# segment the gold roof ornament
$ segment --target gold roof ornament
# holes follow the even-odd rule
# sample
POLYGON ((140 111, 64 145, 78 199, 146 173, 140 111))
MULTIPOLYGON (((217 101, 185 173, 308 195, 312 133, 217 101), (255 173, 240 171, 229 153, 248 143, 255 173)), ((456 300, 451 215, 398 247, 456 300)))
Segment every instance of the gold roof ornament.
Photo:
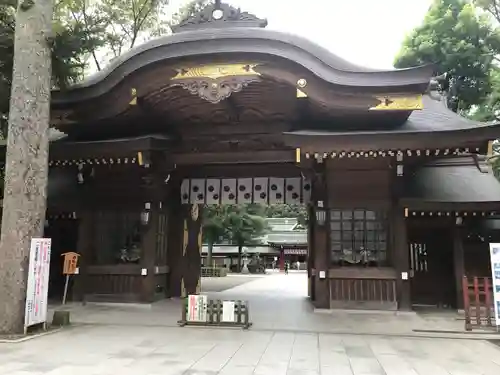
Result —
POLYGON ((177 69, 177 75, 172 78, 172 80, 177 80, 195 78, 207 78, 215 80, 223 77, 238 76, 251 76, 253 75, 260 76, 261 74, 253 69, 258 65, 256 64, 236 64, 214 65, 204 65, 195 67, 181 68, 177 69))
POLYGON ((375 98, 381 102, 378 105, 371 107, 370 110, 388 111, 417 110, 423 110, 423 103, 422 96, 420 93, 419 95, 407 96, 378 96, 375 98))
POLYGON ((200 96, 203 99, 215 104, 227 98, 233 94, 240 91, 251 83, 260 81, 260 73, 254 70, 257 64, 250 64, 207 65, 177 69, 177 75, 171 79, 173 86, 179 86, 189 91, 191 94, 200 96))

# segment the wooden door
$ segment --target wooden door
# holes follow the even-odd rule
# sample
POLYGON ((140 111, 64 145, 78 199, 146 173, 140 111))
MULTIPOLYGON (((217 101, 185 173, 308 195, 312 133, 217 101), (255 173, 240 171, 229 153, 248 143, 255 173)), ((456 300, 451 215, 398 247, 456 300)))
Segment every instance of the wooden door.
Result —
POLYGON ((411 296, 413 305, 422 305, 442 307, 450 307, 455 305, 456 301, 453 254, 453 245, 451 231, 444 229, 434 230, 421 228, 423 229, 412 233, 409 239, 410 263, 411 296))

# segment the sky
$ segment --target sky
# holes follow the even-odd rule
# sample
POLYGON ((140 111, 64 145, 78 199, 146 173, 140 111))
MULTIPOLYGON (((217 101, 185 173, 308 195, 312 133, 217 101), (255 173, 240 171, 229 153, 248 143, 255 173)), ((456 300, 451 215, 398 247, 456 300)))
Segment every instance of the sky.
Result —
MULTIPOLYGON (((228 0, 230 4, 268 20, 269 24, 268 28, 291 33, 299 35, 317 43, 339 56, 356 64, 372 68, 387 69, 392 68, 395 55, 399 50, 406 34, 421 23, 427 11, 431 4, 432 0, 228 0)), ((172 5, 182 4, 185 0, 172 0, 172 5)))

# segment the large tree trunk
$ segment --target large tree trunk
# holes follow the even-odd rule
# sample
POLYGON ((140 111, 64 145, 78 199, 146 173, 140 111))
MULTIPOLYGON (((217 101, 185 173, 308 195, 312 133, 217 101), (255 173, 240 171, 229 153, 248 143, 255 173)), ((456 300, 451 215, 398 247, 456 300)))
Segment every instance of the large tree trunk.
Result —
POLYGON ((16 19, 14 65, 10 105, 6 159, 5 184, 0 246, 0 333, 23 333, 25 300, 29 251, 31 238, 43 236, 46 207, 46 192, 48 168, 48 131, 50 111, 51 67, 51 51, 47 39, 50 35, 52 24, 52 0, 20 0, 16 19))

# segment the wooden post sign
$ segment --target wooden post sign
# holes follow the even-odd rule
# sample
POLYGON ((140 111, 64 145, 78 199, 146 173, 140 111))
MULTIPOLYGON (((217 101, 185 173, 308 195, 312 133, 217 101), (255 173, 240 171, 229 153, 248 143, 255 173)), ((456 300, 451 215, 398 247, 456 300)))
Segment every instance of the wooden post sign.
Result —
POLYGON ((64 305, 66 302, 70 276, 73 275, 78 274, 78 260, 80 256, 78 253, 72 252, 62 253, 62 255, 60 255, 64 257, 63 269, 63 273, 66 277, 63 297, 62 304, 64 305))

